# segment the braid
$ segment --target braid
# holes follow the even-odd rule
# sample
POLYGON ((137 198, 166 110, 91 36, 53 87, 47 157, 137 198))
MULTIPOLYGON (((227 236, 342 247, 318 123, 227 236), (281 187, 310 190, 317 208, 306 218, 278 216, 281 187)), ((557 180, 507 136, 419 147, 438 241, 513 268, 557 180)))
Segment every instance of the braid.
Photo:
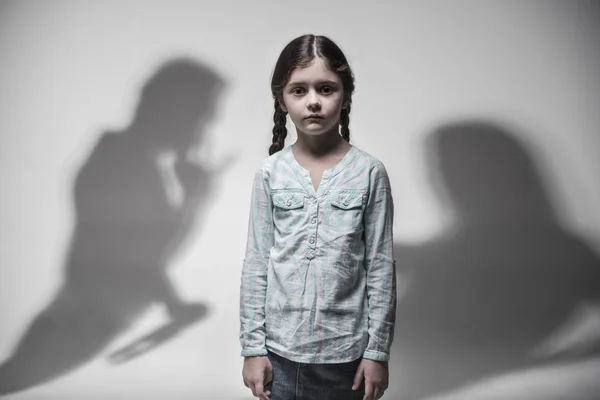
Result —
POLYGON ((274 104, 275 110, 273 120, 274 122, 272 143, 269 149, 269 156, 283 149, 285 143, 285 139, 287 135, 286 120, 286 112, 283 111, 277 99, 276 98, 274 104))
POLYGON ((349 104, 348 103, 347 107, 341 110, 340 120, 341 130, 342 137, 348 142, 350 142, 349 117, 349 116, 351 109, 351 105, 349 104))

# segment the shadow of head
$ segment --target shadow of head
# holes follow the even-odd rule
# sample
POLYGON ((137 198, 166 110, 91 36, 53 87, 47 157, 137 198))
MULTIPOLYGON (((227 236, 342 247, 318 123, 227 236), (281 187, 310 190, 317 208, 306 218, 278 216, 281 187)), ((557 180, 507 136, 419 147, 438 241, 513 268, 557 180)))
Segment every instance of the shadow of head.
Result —
POLYGON ((161 66, 150 78, 142 88, 131 131, 137 141, 150 147, 156 147, 169 149, 177 151, 184 151, 194 145, 199 145, 206 126, 215 118, 218 103, 221 95, 226 86, 223 78, 208 66, 188 59, 176 59, 161 66))
POLYGON ((426 141, 428 162, 431 166, 431 179, 436 188, 461 221, 517 220, 550 219, 552 214, 544 186, 534 162, 523 143, 504 126, 495 122, 472 120, 447 124, 434 131, 426 141))

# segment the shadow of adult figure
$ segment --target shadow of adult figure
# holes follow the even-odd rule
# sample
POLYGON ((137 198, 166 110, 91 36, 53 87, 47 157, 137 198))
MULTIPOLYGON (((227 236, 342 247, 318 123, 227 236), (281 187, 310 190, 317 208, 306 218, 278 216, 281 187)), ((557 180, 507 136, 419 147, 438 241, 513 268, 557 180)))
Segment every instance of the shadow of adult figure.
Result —
POLYGON ((94 358, 118 335, 124 332, 145 311, 154 304, 163 304, 171 320, 163 327, 112 355, 112 362, 123 362, 171 338, 183 328, 205 316, 208 310, 206 304, 185 302, 179 295, 167 276, 167 269, 175 251, 180 248, 191 229, 197 222, 197 215, 206 205, 215 173, 224 167, 206 166, 205 160, 196 159, 206 145, 205 136, 206 127, 214 118, 219 98, 225 88, 225 81, 211 68, 189 59, 175 59, 161 66, 143 87, 135 116, 129 126, 121 132, 109 132, 102 135, 76 177, 74 188, 75 225, 66 261, 62 285, 49 305, 34 318, 11 355, 0 367, 0 395, 23 390, 64 375, 94 358))
MULTIPOLYGON (((494 122, 474 120, 447 124, 434 131, 426 141, 433 185, 455 217, 452 226, 437 238, 418 246, 396 244, 395 251, 401 281, 410 283, 399 299, 395 339, 391 364, 391 384, 386 396, 393 399, 414 400, 445 392, 487 376, 553 362, 551 350, 545 360, 538 351, 577 309, 600 299, 600 259, 583 240, 559 225, 534 161, 522 143, 504 126, 494 122)), ((579 339, 580 344, 598 345, 598 334, 596 338, 579 339)), ((589 346, 580 346, 581 354, 594 350, 589 346)))

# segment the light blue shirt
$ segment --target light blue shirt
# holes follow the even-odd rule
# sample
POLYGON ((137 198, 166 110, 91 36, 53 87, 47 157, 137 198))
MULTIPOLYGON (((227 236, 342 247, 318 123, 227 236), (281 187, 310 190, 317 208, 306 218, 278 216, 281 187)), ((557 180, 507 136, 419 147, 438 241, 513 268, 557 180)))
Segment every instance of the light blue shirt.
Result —
POLYGON ((396 302, 396 275, 393 251, 393 202, 388 175, 383 163, 353 145, 338 164, 324 171, 318 190, 314 190, 309 171, 298 164, 289 146, 264 160, 254 179, 252 192, 247 244, 241 279, 240 311, 242 356, 267 355, 267 349, 293 361, 307 363, 335 363, 352 361, 360 357, 387 362, 394 333, 396 302))

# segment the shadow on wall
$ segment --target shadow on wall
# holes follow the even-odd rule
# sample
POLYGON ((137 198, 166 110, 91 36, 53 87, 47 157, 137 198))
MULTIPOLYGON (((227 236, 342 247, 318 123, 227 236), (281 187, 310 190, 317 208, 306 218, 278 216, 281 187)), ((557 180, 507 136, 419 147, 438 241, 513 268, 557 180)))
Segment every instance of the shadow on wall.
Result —
MULTIPOLYGON (((429 137, 427 149, 434 187, 456 216, 454 226, 438 238, 417 247, 396 243, 395 254, 399 268, 406 266, 406 270, 399 271, 399 282, 408 281, 408 287, 399 299, 395 339, 392 351, 390 386, 385 398, 406 400, 439 399, 479 400, 484 399, 555 399, 547 395, 557 370, 547 369, 555 374, 543 375, 545 368, 581 361, 582 369, 599 371, 600 314, 598 304, 600 297, 600 258, 582 240, 559 226, 533 161, 524 147, 509 130, 501 125, 485 121, 466 121, 442 126, 429 137), (522 369, 525 375, 516 374, 524 391, 505 385, 506 391, 491 383, 472 396, 466 392, 443 396, 458 388, 500 374, 513 373, 522 369)), ((587 399, 584 387, 573 387, 574 380, 566 380, 561 385, 570 390, 569 399, 587 399)))
POLYGON ((207 124, 213 120, 218 99, 226 85, 216 72, 191 60, 177 59, 164 64, 144 86, 134 120, 126 130, 102 135, 76 177, 74 192, 76 222, 66 261, 63 284, 50 304, 34 318, 10 357, 0 367, 0 395, 24 390, 61 376, 81 366, 95 357, 117 336, 129 328, 142 313, 155 303, 165 305, 171 320, 163 327, 111 355, 110 360, 115 363, 124 362, 170 339, 185 327, 203 318, 209 309, 202 303, 187 303, 180 298, 166 275, 166 269, 175 251, 182 246, 200 211, 206 207, 215 173, 205 166, 204 160, 192 160, 189 156, 206 146, 204 138, 207 124))

